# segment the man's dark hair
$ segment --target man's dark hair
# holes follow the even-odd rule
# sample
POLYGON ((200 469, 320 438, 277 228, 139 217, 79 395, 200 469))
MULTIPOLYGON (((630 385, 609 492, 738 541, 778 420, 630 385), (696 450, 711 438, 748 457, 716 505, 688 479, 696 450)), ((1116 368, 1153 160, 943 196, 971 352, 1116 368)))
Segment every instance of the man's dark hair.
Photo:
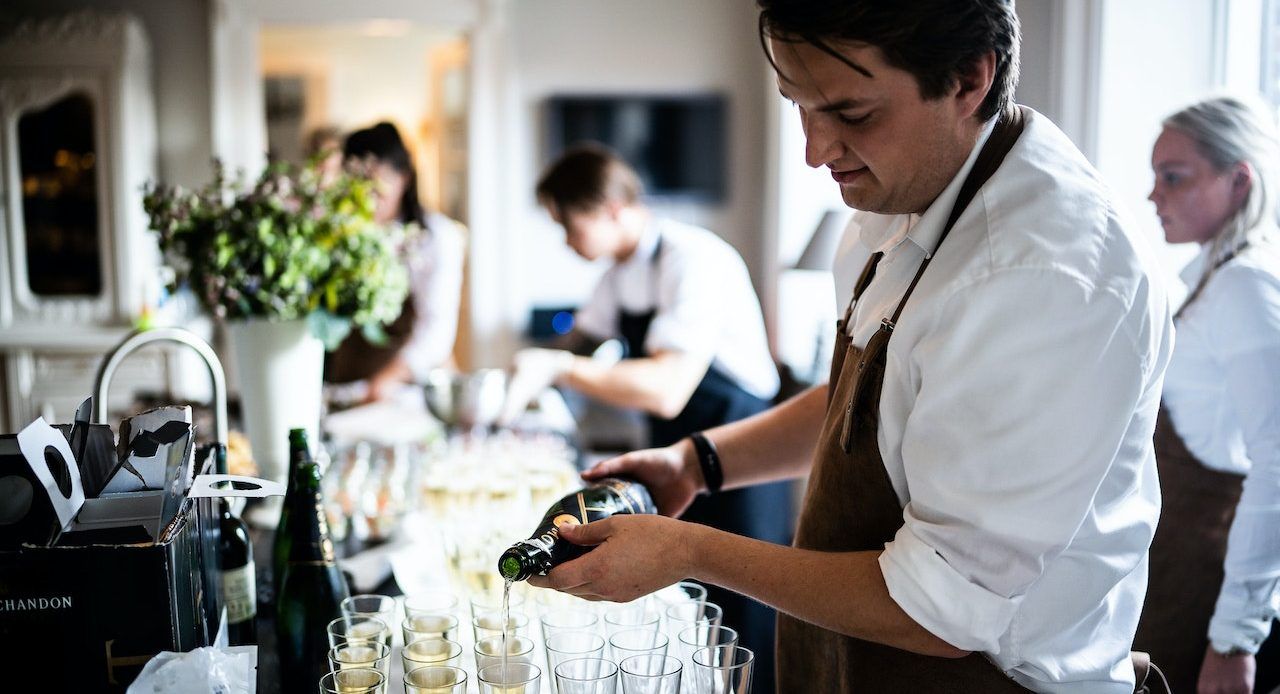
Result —
POLYGON ((406 224, 415 223, 427 229, 426 211, 419 198, 417 188, 417 174, 410 154, 397 128, 389 122, 380 122, 371 127, 353 132, 346 139, 343 146, 344 158, 361 160, 371 158, 388 165, 406 177, 405 189, 399 204, 399 222, 406 224))
POLYGON ((772 64, 778 67, 769 49, 768 40, 808 43, 849 64, 834 46, 841 43, 864 43, 879 48, 888 64, 915 76, 922 99, 938 99, 954 86, 960 74, 988 51, 993 51, 996 61, 993 84, 978 113, 984 122, 999 113, 1012 99, 1019 75, 1020 24, 1011 0, 760 0, 759 35, 772 64))
POLYGON ((609 201, 628 205, 636 203, 643 193, 642 185, 636 172, 611 150, 599 145, 581 145, 570 148, 543 172, 536 186, 536 196, 541 204, 552 206, 556 211, 591 211, 609 201))

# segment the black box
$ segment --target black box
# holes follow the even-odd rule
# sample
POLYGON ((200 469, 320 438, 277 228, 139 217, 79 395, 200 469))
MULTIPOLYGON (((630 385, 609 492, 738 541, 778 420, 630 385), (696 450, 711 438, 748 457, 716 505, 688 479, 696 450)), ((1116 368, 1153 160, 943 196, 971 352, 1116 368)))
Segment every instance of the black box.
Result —
POLYGON ((214 643, 222 606, 218 554, 217 500, 212 498, 185 499, 178 515, 153 543, 140 528, 67 532, 56 547, 24 546, 17 550, 0 550, 0 651, 5 668, 6 687, 29 687, 21 691, 124 692, 148 660, 161 651, 185 651, 214 643))

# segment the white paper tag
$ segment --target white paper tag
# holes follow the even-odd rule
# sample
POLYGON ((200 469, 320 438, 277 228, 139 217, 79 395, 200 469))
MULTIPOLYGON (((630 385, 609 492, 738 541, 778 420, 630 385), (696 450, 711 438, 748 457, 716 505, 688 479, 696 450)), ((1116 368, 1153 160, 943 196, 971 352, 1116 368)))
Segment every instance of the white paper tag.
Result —
POLYGON ((43 485, 60 522, 60 529, 65 530, 75 518, 85 500, 79 468, 64 436, 40 417, 17 434, 18 444, 29 466, 43 485), (69 496, 63 496, 46 461, 45 450, 52 447, 63 459, 71 482, 69 496))
POLYGON ((264 479, 245 476, 224 474, 206 474, 195 477, 191 486, 187 492, 187 496, 195 498, 212 497, 234 498, 239 497, 258 498, 272 496, 284 496, 286 489, 284 484, 264 479), (233 486, 238 484, 240 488, 233 486))

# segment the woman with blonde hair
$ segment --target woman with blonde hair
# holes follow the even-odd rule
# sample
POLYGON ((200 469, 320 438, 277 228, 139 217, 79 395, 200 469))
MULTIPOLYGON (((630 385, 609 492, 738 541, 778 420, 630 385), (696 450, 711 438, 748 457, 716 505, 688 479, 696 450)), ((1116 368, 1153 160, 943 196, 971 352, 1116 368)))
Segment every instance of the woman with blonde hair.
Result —
POLYGON ((1169 243, 1198 243, 1201 253, 1181 274, 1191 291, 1174 318, 1177 331, 1173 358, 1168 368, 1155 440, 1164 507, 1151 549, 1149 590, 1134 649, 1148 651, 1166 672, 1173 692, 1253 692, 1257 650, 1267 637, 1280 600, 1280 340, 1280 234, 1277 230, 1277 198, 1280 194, 1280 143, 1269 119, 1240 99, 1214 98, 1196 103, 1168 117, 1152 151, 1155 185, 1150 196, 1169 243))

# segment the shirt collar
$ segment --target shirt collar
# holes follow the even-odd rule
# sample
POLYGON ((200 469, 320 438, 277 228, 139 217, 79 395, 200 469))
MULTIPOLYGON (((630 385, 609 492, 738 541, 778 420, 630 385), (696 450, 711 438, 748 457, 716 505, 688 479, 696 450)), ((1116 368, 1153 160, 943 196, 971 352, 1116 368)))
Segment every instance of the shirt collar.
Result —
POLYGON ((660 228, 657 220, 651 218, 642 234, 635 251, 629 258, 617 265, 621 267, 630 267, 640 264, 649 264, 652 260, 660 239, 660 228))
POLYGON ((962 167, 939 195, 922 214, 903 214, 890 217, 880 234, 873 234, 881 238, 866 238, 867 245, 877 252, 883 252, 895 247, 904 240, 909 240, 925 252, 926 257, 931 257, 937 246, 939 237, 965 179, 973 167, 982 148, 992 133, 997 119, 993 118, 984 125, 974 146, 962 167))

